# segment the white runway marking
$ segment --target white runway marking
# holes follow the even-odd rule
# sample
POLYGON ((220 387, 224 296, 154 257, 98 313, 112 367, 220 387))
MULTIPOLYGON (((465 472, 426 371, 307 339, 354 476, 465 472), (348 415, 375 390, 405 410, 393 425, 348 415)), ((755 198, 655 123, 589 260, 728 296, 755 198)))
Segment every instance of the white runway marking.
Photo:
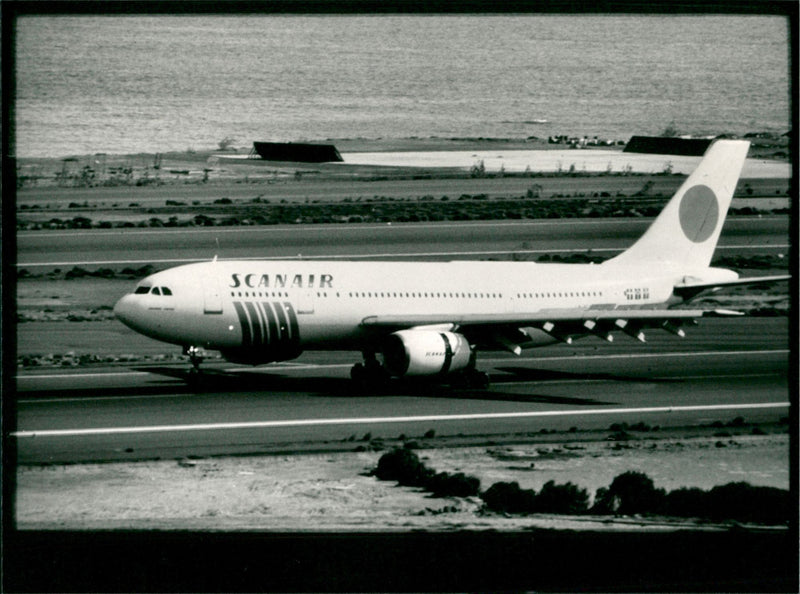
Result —
POLYGON ((317 419, 307 419, 187 425, 175 425, 52 430, 15 432, 10 435, 19 438, 52 437, 168 432, 175 432, 246 429, 363 424, 385 424, 411 422, 455 421, 565 416, 623 414, 630 413, 644 414, 649 413, 707 411, 782 408, 790 406, 786 403, 765 403, 650 407, 553 411, 544 411, 442 415, 424 415, 420 416, 317 419))
MULTIPOLYGON (((265 256, 256 256, 225 258, 217 258, 221 261, 321 260, 363 259, 433 257, 476 256, 493 256, 513 254, 581 253, 614 252, 620 252, 626 248, 559 248, 531 250, 524 249, 474 251, 409 252, 368 254, 337 254, 265 256)), ((109 260, 43 262, 35 263, 27 262, 17 263, 15 267, 74 266, 124 265, 149 264, 182 264, 209 261, 209 258, 190 258, 176 259, 109 260)), ((756 245, 719 245, 717 250, 735 250, 789 249, 789 244, 760 244, 756 245)))

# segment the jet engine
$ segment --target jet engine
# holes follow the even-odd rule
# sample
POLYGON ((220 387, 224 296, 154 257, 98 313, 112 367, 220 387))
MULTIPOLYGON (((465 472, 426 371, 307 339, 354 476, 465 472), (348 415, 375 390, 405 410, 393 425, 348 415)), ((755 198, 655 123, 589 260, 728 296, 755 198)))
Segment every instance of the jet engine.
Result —
POLYGON ((385 367, 393 376, 427 376, 447 373, 464 369, 469 365, 471 354, 469 343, 463 335, 451 332, 439 332, 431 330, 402 330, 389 335, 384 342, 382 351, 385 367))

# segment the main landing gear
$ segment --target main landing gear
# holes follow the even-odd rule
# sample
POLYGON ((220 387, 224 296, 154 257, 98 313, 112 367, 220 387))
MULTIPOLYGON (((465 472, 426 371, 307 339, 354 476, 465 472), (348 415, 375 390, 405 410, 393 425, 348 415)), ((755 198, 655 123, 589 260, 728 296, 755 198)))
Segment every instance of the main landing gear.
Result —
POLYGON ((389 383, 390 377, 389 373, 378 360, 374 352, 364 352, 364 363, 357 363, 351 368, 350 375, 356 387, 360 389, 376 389, 385 387, 389 383))
POLYGON ((468 388, 484 390, 489 388, 490 384, 490 378, 488 373, 478 370, 473 367, 454 373, 451 382, 451 386, 455 388, 468 388))
MULTIPOLYGON (((355 364, 351 369, 350 376, 357 390, 377 390, 384 389, 388 386, 392 376, 372 352, 364 352, 364 363, 355 364)), ((464 369, 439 377, 443 380, 449 382, 452 387, 458 389, 476 389, 483 390, 488 388, 490 384, 490 379, 488 374, 475 368, 475 356, 473 352, 469 365, 464 369)), ((412 378, 409 379, 431 380, 436 383, 437 376, 432 375, 412 378)))

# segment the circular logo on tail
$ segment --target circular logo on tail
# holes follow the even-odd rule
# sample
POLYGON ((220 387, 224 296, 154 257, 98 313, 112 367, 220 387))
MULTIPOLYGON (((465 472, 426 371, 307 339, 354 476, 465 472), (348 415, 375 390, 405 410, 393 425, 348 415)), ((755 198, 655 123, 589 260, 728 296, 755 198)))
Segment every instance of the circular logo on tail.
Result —
POLYGON ((680 224, 684 234, 691 242, 700 243, 708 239, 716 229, 719 218, 719 208, 717 198, 712 189, 704 185, 698 185, 690 188, 686 191, 680 202, 679 213, 680 224))

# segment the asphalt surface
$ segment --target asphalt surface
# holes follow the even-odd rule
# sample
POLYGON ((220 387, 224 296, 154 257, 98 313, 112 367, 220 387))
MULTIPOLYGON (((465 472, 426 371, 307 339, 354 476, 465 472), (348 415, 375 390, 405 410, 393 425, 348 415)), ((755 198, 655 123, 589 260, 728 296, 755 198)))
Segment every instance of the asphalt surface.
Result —
MULTIPOLYGON (((224 259, 313 258, 361 259, 368 258, 394 259, 411 257, 430 260, 508 258, 513 257, 534 259, 544 253, 594 253, 607 257, 628 247, 644 232, 653 219, 577 219, 405 224, 368 224, 102 230, 48 231, 22 232, 17 235, 17 267, 38 273, 71 266, 115 268, 153 264, 159 267, 219 257, 224 259)), ((717 254, 789 253, 789 216, 729 217, 724 226, 717 254)))
POLYGON ((422 438, 426 433, 466 443, 531 435, 546 430, 598 430, 623 421, 665 427, 729 421, 739 416, 750 422, 777 422, 788 415, 789 336, 787 318, 705 319, 682 340, 666 333, 649 332, 646 346, 621 337, 610 346, 591 336, 574 344, 529 351, 521 358, 482 352, 478 366, 490 373, 493 383, 488 390, 455 389, 444 385, 395 382, 387 390, 355 393, 348 379, 349 367, 360 358, 357 353, 308 353, 296 361, 253 369, 222 364, 208 365, 201 383, 193 388, 186 384, 187 365, 153 365, 108 369, 46 370, 18 375, 17 459, 22 463, 122 460, 353 448, 375 439, 422 438))

